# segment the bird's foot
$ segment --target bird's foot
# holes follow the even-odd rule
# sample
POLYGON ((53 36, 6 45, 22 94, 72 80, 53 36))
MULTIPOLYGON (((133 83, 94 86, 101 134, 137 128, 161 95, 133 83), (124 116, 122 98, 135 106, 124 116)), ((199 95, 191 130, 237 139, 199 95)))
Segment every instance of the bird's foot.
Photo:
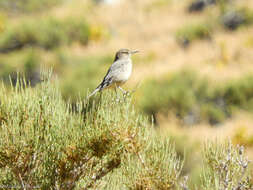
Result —
POLYGON ((129 91, 125 91, 123 94, 124 97, 129 96, 130 96, 131 92, 129 91))

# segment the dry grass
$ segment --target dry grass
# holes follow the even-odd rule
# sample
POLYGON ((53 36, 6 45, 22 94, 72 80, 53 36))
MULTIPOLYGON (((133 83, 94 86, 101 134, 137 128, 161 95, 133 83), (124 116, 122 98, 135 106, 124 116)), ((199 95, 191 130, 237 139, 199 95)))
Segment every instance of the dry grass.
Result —
MULTIPOLYGON (((208 124, 203 123, 195 125, 191 127, 188 126, 184 127, 181 126, 180 123, 175 117, 171 116, 166 117, 162 116, 159 116, 158 121, 161 128, 160 130, 164 133, 172 134, 186 137, 189 140, 193 143, 200 143, 202 144, 208 140, 209 141, 218 141, 216 140, 222 141, 227 140, 230 136, 233 140, 238 131, 242 129, 246 130, 248 134, 253 134, 252 121, 253 123, 252 115, 244 112, 239 112, 241 113, 237 113, 235 117, 215 127, 210 127, 210 125, 208 124)), ((249 154, 250 159, 253 159, 253 151, 251 146, 247 150, 248 156, 249 154)), ((237 143, 239 142, 234 142, 237 143)))

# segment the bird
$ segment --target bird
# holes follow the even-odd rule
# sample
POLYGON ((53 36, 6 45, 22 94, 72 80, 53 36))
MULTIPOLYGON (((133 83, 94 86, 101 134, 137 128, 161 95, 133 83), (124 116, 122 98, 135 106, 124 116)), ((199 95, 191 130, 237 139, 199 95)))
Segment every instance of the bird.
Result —
POLYGON ((131 50, 125 49, 121 49, 117 51, 112 65, 111 65, 102 81, 97 87, 88 97, 89 98, 98 92, 100 92, 105 89, 112 87, 120 89, 125 95, 126 91, 120 87, 130 78, 130 77, 132 73, 132 64, 131 55, 132 55, 139 52, 138 50, 131 50))

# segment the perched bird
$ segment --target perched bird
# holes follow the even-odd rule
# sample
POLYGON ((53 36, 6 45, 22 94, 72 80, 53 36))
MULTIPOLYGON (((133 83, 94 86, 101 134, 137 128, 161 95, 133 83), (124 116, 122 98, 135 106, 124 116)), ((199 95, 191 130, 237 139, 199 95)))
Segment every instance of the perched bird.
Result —
POLYGON ((120 87, 130 78, 132 71, 132 64, 131 55, 136 53, 140 51, 135 50, 133 51, 126 49, 121 49, 116 53, 115 58, 113 63, 110 67, 105 76, 103 80, 98 86, 88 97, 89 98, 94 95, 94 94, 103 90, 110 87, 118 88, 124 93, 126 92, 120 87))

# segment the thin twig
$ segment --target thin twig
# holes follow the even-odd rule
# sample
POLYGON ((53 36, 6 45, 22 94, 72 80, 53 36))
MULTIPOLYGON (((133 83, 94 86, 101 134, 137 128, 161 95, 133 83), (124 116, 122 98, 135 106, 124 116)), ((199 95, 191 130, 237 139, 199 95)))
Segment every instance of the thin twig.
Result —
POLYGON ((23 180, 19 172, 19 176, 23 189, 26 190, 23 180))

